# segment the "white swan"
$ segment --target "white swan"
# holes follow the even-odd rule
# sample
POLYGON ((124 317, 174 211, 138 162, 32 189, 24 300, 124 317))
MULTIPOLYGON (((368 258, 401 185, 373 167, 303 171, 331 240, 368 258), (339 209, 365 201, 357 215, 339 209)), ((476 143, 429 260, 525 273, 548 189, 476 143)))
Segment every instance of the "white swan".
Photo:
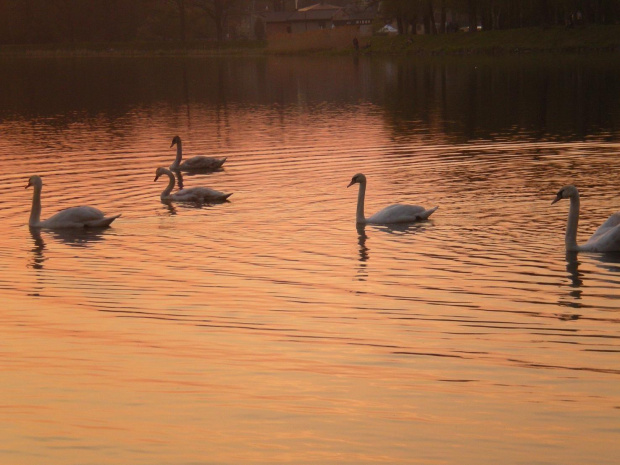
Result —
POLYGON ((383 224, 413 222, 426 219, 439 207, 434 207, 428 210, 423 207, 415 205, 406 205, 396 204, 387 207, 368 218, 364 217, 364 208, 366 184, 366 178, 364 174, 359 173, 354 175, 347 188, 354 184, 359 184, 359 188, 356 219, 357 223, 362 223, 383 224))
POLYGON ((578 245, 576 240, 578 227, 580 204, 579 193, 577 188, 571 184, 560 189, 552 203, 552 205, 561 199, 570 198, 570 206, 565 236, 566 251, 573 251, 606 252, 620 251, 620 212, 615 213, 609 217, 609 219, 598 228, 586 243, 582 245, 578 245))
POLYGON ((223 165, 226 160, 226 157, 222 158, 218 158, 202 156, 196 156, 188 159, 182 162, 182 145, 181 138, 177 135, 172 139, 172 143, 170 147, 177 146, 177 155, 175 161, 170 165, 170 169, 189 172, 190 171, 211 171, 219 169, 223 165))
POLYGON ((43 184, 42 180, 39 176, 35 175, 30 177, 26 188, 33 186, 34 188, 32 205, 29 223, 29 227, 54 229, 67 228, 101 228, 109 226, 115 219, 121 216, 120 214, 109 217, 105 217, 104 213, 96 208, 88 206, 71 207, 61 211, 46 220, 40 221, 41 207, 41 193, 43 184))
POLYGON ((162 167, 156 169, 156 175, 154 181, 158 181, 159 177, 165 174, 169 177, 169 183, 160 196, 161 200, 169 200, 191 202, 211 202, 224 201, 233 194, 231 193, 225 193, 205 187, 195 187, 182 189, 173 194, 171 192, 175 185, 175 178, 173 174, 170 170, 162 167))

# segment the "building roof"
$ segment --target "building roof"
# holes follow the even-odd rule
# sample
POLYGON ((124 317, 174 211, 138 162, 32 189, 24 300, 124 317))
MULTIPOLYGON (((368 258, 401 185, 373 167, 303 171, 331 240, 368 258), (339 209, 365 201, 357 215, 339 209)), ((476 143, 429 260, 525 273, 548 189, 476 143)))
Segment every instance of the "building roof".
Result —
POLYGON ((338 9, 322 10, 315 10, 299 11, 295 12, 289 17, 289 21, 320 21, 331 20, 334 16, 340 9, 339 7, 338 9))
POLYGON ((330 4, 318 3, 320 4, 315 4, 307 7, 298 9, 298 12, 316 11, 325 10, 338 10, 342 8, 343 7, 331 5, 330 4))

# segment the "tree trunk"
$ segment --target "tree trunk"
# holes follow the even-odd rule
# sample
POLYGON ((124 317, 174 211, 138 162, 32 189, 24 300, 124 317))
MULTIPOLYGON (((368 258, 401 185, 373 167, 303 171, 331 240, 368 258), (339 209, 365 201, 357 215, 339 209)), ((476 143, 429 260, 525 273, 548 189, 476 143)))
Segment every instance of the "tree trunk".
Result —
POLYGON ((186 19, 185 0, 177 0, 177 4, 179 9, 180 29, 180 38, 181 42, 185 43, 186 41, 186 19))
POLYGON ((446 29, 446 24, 447 18, 445 0, 441 0, 441 19, 440 32, 444 34, 447 32, 446 29))
POLYGON ((477 17, 476 4, 476 0, 468 0, 468 5, 469 27, 469 32, 476 32, 477 30, 477 17))
POLYGON ((428 0, 427 3, 427 15, 429 26, 429 28, 427 32, 429 34, 437 34, 437 30, 435 22, 434 13, 433 2, 432 0, 428 0))

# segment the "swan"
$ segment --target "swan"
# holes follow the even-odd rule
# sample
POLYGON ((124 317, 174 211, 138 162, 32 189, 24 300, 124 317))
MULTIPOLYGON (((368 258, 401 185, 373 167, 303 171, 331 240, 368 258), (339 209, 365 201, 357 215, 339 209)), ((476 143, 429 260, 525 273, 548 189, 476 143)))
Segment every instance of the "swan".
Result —
POLYGON ((182 157, 182 145, 181 138, 177 135, 172 140, 171 149, 176 143, 177 149, 177 155, 175 161, 170 166, 170 170, 187 171, 211 171, 219 169, 223 165, 226 160, 226 157, 222 158, 218 158, 202 156, 196 156, 188 159, 181 163, 182 157))
POLYGON ((225 193, 205 187, 195 187, 182 189, 173 194, 171 192, 175 185, 175 178, 173 174, 170 170, 162 167, 156 169, 156 175, 154 181, 158 180, 160 176, 165 175, 169 176, 169 183, 160 196, 161 200, 170 200, 190 202, 205 202, 224 201, 233 194, 231 193, 225 193))
POLYGON ((61 211, 46 220, 40 221, 41 207, 41 194, 43 182, 39 176, 35 175, 30 177, 26 188, 33 186, 34 188, 32 205, 29 223, 29 227, 55 229, 66 228, 101 228, 109 226, 115 219, 121 216, 120 214, 110 217, 106 217, 103 212, 96 208, 89 206, 72 207, 61 211))
POLYGON ((578 227, 580 204, 579 193, 577 188, 572 185, 568 185, 561 188, 552 202, 552 205, 562 199, 570 198, 570 206, 565 236, 566 251, 610 252, 620 251, 620 212, 612 214, 594 233, 586 243, 582 245, 578 245, 576 239, 578 227))
POLYGON ((354 184, 359 184, 358 202, 357 207, 356 219, 357 223, 380 224, 398 223, 413 222, 426 219, 439 207, 434 207, 427 210, 423 207, 415 205, 406 205, 396 204, 387 207, 368 218, 364 217, 364 207, 366 184, 366 178, 364 174, 359 173, 354 175, 347 188, 354 184))

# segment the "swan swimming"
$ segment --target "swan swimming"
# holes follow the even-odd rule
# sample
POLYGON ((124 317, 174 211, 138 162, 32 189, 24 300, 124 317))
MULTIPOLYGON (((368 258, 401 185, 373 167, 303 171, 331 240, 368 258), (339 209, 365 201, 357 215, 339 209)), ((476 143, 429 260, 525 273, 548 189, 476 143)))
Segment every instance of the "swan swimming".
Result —
POLYGON ((224 201, 233 194, 231 193, 225 193, 205 187, 195 187, 182 189, 173 194, 171 192, 175 185, 175 178, 173 174, 170 170, 162 167, 156 169, 156 175, 154 181, 158 180, 160 176, 165 175, 169 176, 169 183, 160 196, 161 200, 170 200, 190 202, 207 202, 224 201))
POLYGON ((376 224, 402 223, 409 222, 413 222, 426 219, 438 208, 437 206, 427 210, 423 207, 415 205, 405 205, 397 204, 389 206, 376 213, 369 218, 365 218, 364 213, 364 206, 366 186, 367 181, 364 174, 359 173, 354 175, 351 181, 347 187, 357 183, 359 187, 357 208, 356 219, 357 223, 376 224))
POLYGON ((219 169, 223 165, 226 160, 226 157, 222 158, 218 158, 202 156, 196 156, 188 159, 182 162, 182 145, 181 138, 177 135, 172 140, 171 149, 175 144, 177 147, 177 155, 175 161, 170 165, 170 169, 189 172, 190 171, 211 171, 219 169))
POLYGON ((573 251, 606 252, 620 251, 620 212, 612 214, 607 221, 602 224, 594 233, 586 243, 582 245, 578 245, 576 240, 579 220, 580 202, 578 189, 574 185, 569 185, 561 188, 552 202, 552 205, 562 199, 570 198, 570 206, 565 236, 566 251, 573 251))
POLYGON ((104 213, 96 208, 89 206, 83 206, 67 208, 59 212, 46 220, 40 221, 41 207, 41 194, 43 182, 39 176, 35 175, 30 177, 26 188, 33 186, 34 188, 32 205, 29 223, 29 227, 54 229, 67 228, 101 228, 109 226, 115 219, 121 216, 121 214, 109 217, 105 217, 104 213))

